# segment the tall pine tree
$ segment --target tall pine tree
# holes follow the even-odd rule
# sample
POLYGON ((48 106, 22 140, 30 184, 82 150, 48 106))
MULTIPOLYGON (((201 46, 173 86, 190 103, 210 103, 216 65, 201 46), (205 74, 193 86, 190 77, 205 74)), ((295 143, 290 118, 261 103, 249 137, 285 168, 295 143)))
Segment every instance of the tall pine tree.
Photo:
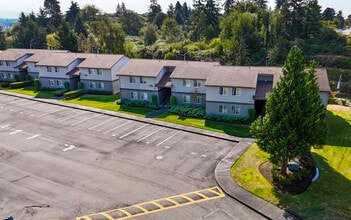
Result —
POLYGON ((319 95, 319 90, 315 73, 315 68, 316 64, 312 62, 309 70, 306 71, 303 62, 302 50, 294 46, 289 53, 283 68, 283 75, 280 80, 271 92, 266 105, 266 114, 263 118, 259 117, 251 126, 251 132, 255 135, 258 146, 262 149, 270 154, 270 161, 274 164, 280 166, 281 175, 287 175, 287 165, 290 160, 303 157, 309 154, 311 147, 316 146, 320 146, 323 142, 327 132, 325 120, 326 114, 326 110, 319 95))

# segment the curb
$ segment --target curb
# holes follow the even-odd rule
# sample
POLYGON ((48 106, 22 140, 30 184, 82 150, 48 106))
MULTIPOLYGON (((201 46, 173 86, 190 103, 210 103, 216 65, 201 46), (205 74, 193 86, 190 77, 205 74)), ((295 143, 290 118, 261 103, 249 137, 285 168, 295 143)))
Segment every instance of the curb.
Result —
POLYGON ((286 211, 281 209, 274 205, 264 200, 245 190, 238 185, 231 177, 230 170, 233 165, 239 158, 256 140, 248 138, 243 140, 233 148, 231 152, 220 161, 217 165, 215 169, 215 178, 218 184, 224 192, 225 192, 231 197, 249 208, 254 211, 268 219, 281 219, 298 220, 299 218, 292 214, 286 211))

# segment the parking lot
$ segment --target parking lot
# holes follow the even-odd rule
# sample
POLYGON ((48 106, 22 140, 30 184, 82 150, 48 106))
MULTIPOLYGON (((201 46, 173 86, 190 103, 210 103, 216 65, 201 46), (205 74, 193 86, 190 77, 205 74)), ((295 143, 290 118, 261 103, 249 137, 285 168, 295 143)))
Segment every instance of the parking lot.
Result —
POLYGON ((92 111, 44 102, 40 100, 28 99, 0 94, 0 219, 12 216, 16 219, 114 219, 121 218, 152 219, 259 219, 263 218, 246 207, 225 195, 217 186, 214 176, 214 169, 218 162, 237 144, 233 141, 195 133, 156 122, 144 121, 97 111, 92 111))

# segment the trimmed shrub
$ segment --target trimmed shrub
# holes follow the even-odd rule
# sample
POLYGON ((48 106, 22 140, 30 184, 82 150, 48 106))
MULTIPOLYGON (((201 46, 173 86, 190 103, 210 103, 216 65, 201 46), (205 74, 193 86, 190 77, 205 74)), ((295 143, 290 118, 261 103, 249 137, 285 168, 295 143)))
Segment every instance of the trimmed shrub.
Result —
POLYGON ((71 99, 76 98, 84 94, 85 94, 85 90, 74 90, 67 92, 63 94, 64 98, 67 99, 71 99))
POLYGON ((29 75, 25 75, 25 80, 27 81, 32 80, 32 77, 29 75))
POLYGON ((172 105, 169 109, 168 111, 171 113, 186 117, 203 118, 205 115, 205 109, 202 107, 191 105, 172 105))
POLYGON ((14 78, 16 82, 19 82, 19 75, 14 75, 14 78))
POLYGON ((66 93, 70 90, 64 89, 59 89, 61 90, 57 90, 53 92, 53 96, 57 97, 61 97, 65 94, 63 93, 66 93))
POLYGON ((255 109, 248 109, 248 115, 247 122, 249 123, 253 123, 251 122, 255 121, 256 113, 255 114, 255 109))
POLYGON ((102 95, 113 95, 112 91, 100 90, 88 90, 85 92, 89 94, 102 95))
POLYGON ((1 85, 1 87, 6 88, 4 87, 9 87, 10 86, 10 82, 2 82, 1 85))
POLYGON ((41 88, 41 83, 39 79, 37 78, 35 79, 34 80, 34 86, 35 92, 38 92, 41 88))
POLYGON ((170 99, 170 105, 173 106, 177 104, 177 101, 175 96, 171 96, 170 99))
POLYGON ((68 90, 70 89, 70 83, 68 82, 64 82, 64 88, 68 90))
POLYGON ((122 99, 122 100, 117 102, 117 104, 119 104, 132 107, 145 108, 158 109, 158 106, 153 105, 151 104, 147 101, 132 100, 122 99))
POLYGON ((222 115, 206 115, 205 118, 206 119, 213 121, 223 122, 224 123, 241 124, 247 124, 247 118, 239 117, 228 116, 222 115))
POLYGON ((30 81, 26 81, 16 82, 10 83, 10 88, 13 89, 21 88, 29 86, 32 86, 33 85, 33 81, 31 79, 30 81))
POLYGON ((80 82, 78 82, 78 89, 84 89, 84 83, 80 82))
POLYGON ((152 95, 152 103, 150 103, 154 106, 158 106, 158 99, 157 95, 152 95))

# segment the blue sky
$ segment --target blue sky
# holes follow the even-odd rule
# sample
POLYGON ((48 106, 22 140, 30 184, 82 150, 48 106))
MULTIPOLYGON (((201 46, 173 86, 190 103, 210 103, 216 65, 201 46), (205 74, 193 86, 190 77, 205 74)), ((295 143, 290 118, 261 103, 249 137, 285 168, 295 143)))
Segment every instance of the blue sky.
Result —
MULTIPOLYGON (((7 18, 18 18, 21 11, 22 12, 28 13, 33 12, 38 14, 39 8, 43 6, 44 0, 2 0, 3 2, 0 9, 0 17, 7 18)), ((114 12, 117 4, 124 2, 127 8, 135 11, 139 13, 147 12, 148 5, 150 4, 150 0, 102 0, 98 1, 94 0, 73 0, 74 2, 78 2, 81 8, 87 4, 93 4, 103 11, 110 13, 114 12)), ((331 7, 335 9, 336 12, 342 9, 344 17, 351 14, 351 0, 319 0, 319 4, 322 5, 322 11, 327 7, 331 7)), ((171 3, 175 4, 178 0, 158 0, 158 2, 161 6, 164 13, 167 9, 169 4, 171 3)), ((61 8, 61 11, 66 11, 70 5, 71 0, 59 0, 61 8)), ((189 5, 192 5, 193 0, 180 0, 181 3, 185 2, 189 5)), ((275 0, 268 0, 271 7, 274 8, 275 0)))

